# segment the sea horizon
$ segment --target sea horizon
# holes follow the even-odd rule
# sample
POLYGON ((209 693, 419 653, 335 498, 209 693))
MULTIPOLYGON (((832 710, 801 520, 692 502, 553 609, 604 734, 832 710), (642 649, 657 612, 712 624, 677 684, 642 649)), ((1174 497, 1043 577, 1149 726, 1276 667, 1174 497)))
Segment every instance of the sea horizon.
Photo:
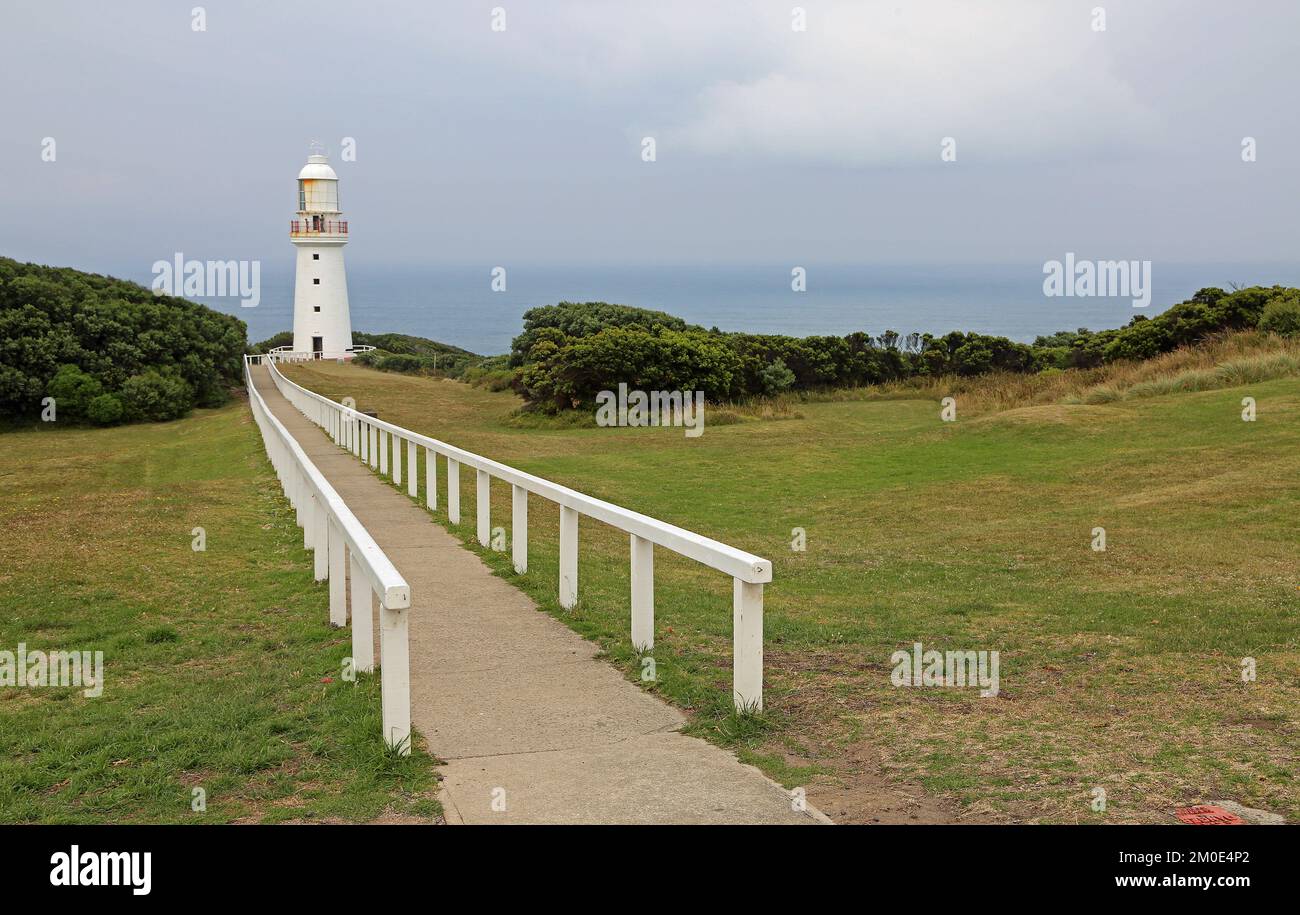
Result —
MULTIPOLYGON (((1134 308, 1132 297, 1050 297, 1045 294, 1043 264, 871 265, 805 264, 807 291, 792 291, 790 265, 570 266, 508 266, 505 291, 492 290, 492 266, 348 265, 348 283, 352 326, 357 332, 414 334, 484 355, 507 353, 528 309, 563 301, 602 301, 663 311, 694 324, 730 331, 801 336, 893 331, 941 334, 956 330, 985 333, 1030 343, 1037 336, 1084 327, 1094 330, 1124 326, 1136 315, 1152 317, 1208 286, 1300 284, 1300 266, 1289 263, 1155 263, 1152 268, 1150 305, 1134 308)), ((292 328, 293 272, 287 258, 284 266, 262 264, 260 303, 254 308, 241 307, 235 298, 194 297, 198 301, 247 322, 250 343, 292 328)), ((147 285, 152 277, 137 270, 124 276, 147 285)))

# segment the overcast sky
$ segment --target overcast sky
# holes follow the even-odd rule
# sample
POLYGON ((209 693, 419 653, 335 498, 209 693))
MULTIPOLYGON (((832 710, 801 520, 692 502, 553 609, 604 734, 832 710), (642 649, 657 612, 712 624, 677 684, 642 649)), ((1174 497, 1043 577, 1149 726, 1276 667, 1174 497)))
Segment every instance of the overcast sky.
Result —
POLYGON ((206 32, 192 30, 192 2, 5 2, 0 8, 0 253, 22 259, 137 275, 176 250, 201 259, 256 258, 291 264, 285 225, 296 207, 294 180, 314 138, 325 144, 341 177, 342 206, 352 223, 349 264, 963 263, 1041 261, 1074 251, 1082 257, 1232 262, 1293 262, 1300 211, 1299 3, 1138 0, 975 0, 676 2, 672 0, 456 0, 452 2, 206 2, 206 32), (338 161, 343 137, 356 138, 356 162, 338 161), (1242 139, 1257 139, 1258 162, 1242 162, 1242 139), (940 161, 944 137, 956 139, 957 161, 940 161), (645 136, 656 138, 657 162, 641 160, 645 136), (806 9, 807 31, 791 29, 795 5, 806 9), (57 161, 41 161, 45 137, 55 138, 57 161), (497 5, 507 10, 505 32, 490 28, 497 5), (1096 6, 1106 8, 1105 32, 1093 30, 1096 6))

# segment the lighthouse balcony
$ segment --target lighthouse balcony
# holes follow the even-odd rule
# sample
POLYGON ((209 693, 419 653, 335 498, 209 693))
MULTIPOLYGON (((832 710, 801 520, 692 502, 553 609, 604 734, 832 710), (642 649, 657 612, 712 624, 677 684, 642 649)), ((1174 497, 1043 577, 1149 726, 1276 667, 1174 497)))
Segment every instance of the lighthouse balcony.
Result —
POLYGON ((348 235, 348 222, 344 220, 312 219, 290 220, 290 232, 291 238, 327 238, 346 239, 348 235))

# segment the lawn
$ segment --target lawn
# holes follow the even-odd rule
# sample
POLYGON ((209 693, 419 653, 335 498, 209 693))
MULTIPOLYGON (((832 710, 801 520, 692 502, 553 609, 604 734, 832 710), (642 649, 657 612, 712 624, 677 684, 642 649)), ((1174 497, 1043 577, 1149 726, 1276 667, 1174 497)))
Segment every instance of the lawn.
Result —
POLYGON ((0 435, 0 649, 103 651, 103 695, 90 699, 73 687, 0 687, 0 823, 203 823, 305 821, 430 821, 439 816, 432 759, 422 753, 396 758, 381 743, 379 681, 367 674, 348 682, 341 675, 350 637, 328 626, 327 585, 312 581, 312 563, 263 451, 244 401, 174 422, 97 430, 42 427, 0 435), (203 528, 206 550, 193 550, 195 527, 203 528))
MULTIPOLYGON (((970 821, 1171 822, 1173 807, 1221 798, 1300 817, 1300 788, 1296 781, 1300 671, 1297 508, 1300 504, 1300 380, 1289 377, 1237 387, 1088 405, 1055 403, 1006 410, 958 408, 957 422, 942 423, 937 401, 899 399, 801 403, 788 418, 710 426, 696 439, 677 429, 606 429, 525 423, 512 416, 518 398, 450 382, 325 363, 286 369, 291 378, 334 398, 348 396, 380 417, 769 558, 776 575, 766 594, 766 714, 760 723, 730 717, 731 580, 660 549, 656 551, 656 691, 693 712, 692 730, 726 745, 848 821, 871 821, 882 796, 896 794, 921 817, 970 821), (928 649, 1000 652, 1000 691, 983 699, 974 688, 894 688, 890 655, 919 641, 928 649), (1242 397, 1256 398, 1258 420, 1242 421, 1242 397), (806 551, 792 550, 795 527, 806 531, 806 551), (1092 549, 1096 527, 1106 529, 1106 551, 1092 549), (1246 658, 1254 659, 1255 681, 1241 678, 1246 658)), ((628 632, 628 545, 626 536, 584 518, 581 529, 579 606, 567 613, 556 602, 558 511, 534 498, 530 510, 530 570, 517 577, 505 555, 483 551, 489 564, 578 631, 600 642, 631 677, 638 671, 628 632)), ((475 530, 472 474, 462 474, 462 538, 475 530)), ((509 487, 496 485, 492 502, 493 524, 509 527, 509 487)))

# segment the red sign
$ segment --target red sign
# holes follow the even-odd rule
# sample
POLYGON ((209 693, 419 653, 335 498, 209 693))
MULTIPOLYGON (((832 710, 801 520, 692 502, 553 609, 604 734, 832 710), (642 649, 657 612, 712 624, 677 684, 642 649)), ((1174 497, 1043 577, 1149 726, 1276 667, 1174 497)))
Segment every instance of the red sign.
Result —
POLYGON ((1198 805, 1189 807, 1176 809, 1175 814, 1183 822, 1190 825, 1246 825, 1246 821, 1234 814, 1220 807, 1212 805, 1198 805))

